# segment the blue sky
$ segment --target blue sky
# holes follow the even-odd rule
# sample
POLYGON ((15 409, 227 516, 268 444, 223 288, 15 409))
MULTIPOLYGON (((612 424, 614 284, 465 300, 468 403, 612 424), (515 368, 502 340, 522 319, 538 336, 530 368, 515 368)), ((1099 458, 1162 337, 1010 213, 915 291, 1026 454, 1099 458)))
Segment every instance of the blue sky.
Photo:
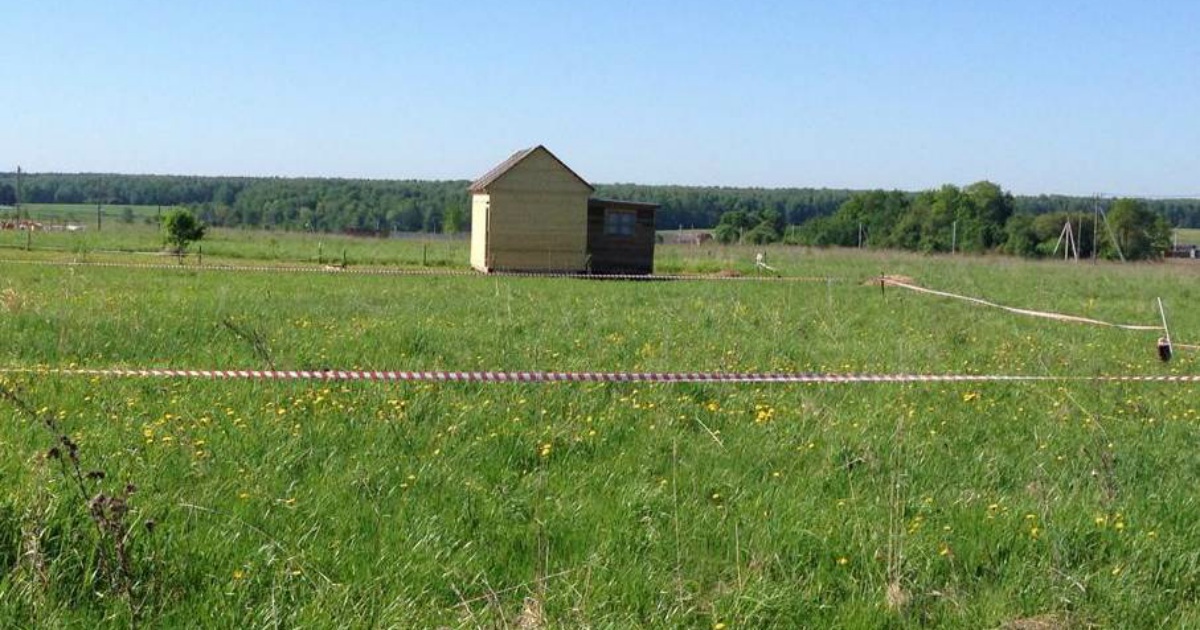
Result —
POLYGON ((101 2, 10 2, 0 5, 0 72, 0 170, 60 171, 442 179, 471 179, 519 148, 544 143, 588 180, 598 182, 918 189, 990 179, 1017 193, 1200 195, 1200 1, 878 1, 710 2, 632 1, 389 2, 121 1, 101 2))

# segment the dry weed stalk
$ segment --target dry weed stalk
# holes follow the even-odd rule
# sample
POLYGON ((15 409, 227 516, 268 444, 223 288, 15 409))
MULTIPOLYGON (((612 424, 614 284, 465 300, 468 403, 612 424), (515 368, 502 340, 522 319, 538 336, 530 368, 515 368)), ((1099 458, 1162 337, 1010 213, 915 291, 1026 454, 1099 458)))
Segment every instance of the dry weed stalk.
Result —
MULTIPOLYGON (((110 589, 124 598, 132 607, 132 560, 129 552, 128 541, 132 530, 127 521, 129 510, 129 499, 136 489, 132 484, 126 484, 120 492, 111 495, 101 491, 93 493, 88 486, 99 485, 107 476, 100 470, 85 471, 80 457, 78 444, 68 435, 62 432, 54 415, 45 409, 38 410, 5 382, 0 382, 0 399, 8 402, 21 414, 39 424, 55 437, 55 442, 46 452, 42 461, 57 460, 62 477, 67 480, 78 506, 85 511, 96 530, 100 578, 108 583, 110 589)), ((41 547, 41 541, 45 533, 46 508, 42 506, 32 512, 22 532, 22 552, 40 586, 48 587, 49 577, 41 547)), ((153 521, 147 521, 147 531, 154 529, 153 521)))

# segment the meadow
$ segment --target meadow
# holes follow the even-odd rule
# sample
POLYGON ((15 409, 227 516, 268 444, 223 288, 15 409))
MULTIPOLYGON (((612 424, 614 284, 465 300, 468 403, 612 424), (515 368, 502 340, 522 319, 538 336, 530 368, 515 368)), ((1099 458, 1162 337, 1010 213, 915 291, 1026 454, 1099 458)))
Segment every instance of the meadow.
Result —
MULTIPOLYGON (((197 264, 209 262, 268 264, 290 263, 319 264, 345 264, 403 267, 443 267, 464 266, 469 254, 469 245, 464 237, 443 237, 439 235, 426 235, 403 238, 368 238, 307 232, 209 228, 203 241, 192 246, 182 262, 197 264)), ((21 252, 53 260, 128 262, 144 264, 176 259, 166 252, 161 230, 153 221, 157 206, 134 206, 143 212, 135 222, 126 223, 107 217, 97 231, 94 216, 79 223, 85 227, 80 232, 0 230, 0 259, 7 253, 21 252)), ((29 211, 32 218, 57 226, 63 216, 75 216, 83 212, 76 206, 31 205, 29 211)))
POLYGON ((1194 229, 1178 228, 1173 231, 1178 244, 1195 244, 1200 243, 1200 229, 1194 229))
MULTIPOLYGON (((1093 382, 749 385, 737 384, 459 384, 110 378, 7 372, 1 381, 5 422, 0 429, 0 626, 679 627, 971 627, 1188 626, 1200 623, 1200 509, 1193 490, 1200 473, 1196 384, 1093 382)), ((1048 321, 881 286, 870 280, 882 273, 906 276, 918 284, 1021 306, 1125 323, 1156 324, 1161 296, 1177 341, 1200 342, 1196 267, 1184 264, 1117 265, 768 248, 768 260, 784 275, 832 279, 804 282, 705 281, 631 282, 473 276, 404 277, 208 270, 191 258, 173 270, 36 265, 13 261, 135 260, 133 253, 105 253, 96 233, 88 246, 65 251, 5 249, 0 294, 0 365, 7 368, 94 367, 458 370, 757 371, 1047 375, 1196 374, 1196 353, 1181 349, 1169 364, 1157 360, 1153 333, 1048 321)), ((313 235, 213 232, 204 259, 313 263, 313 235)), ((753 248, 660 246, 659 272, 752 271, 753 248)), ((428 244, 348 238, 346 256, 361 265, 428 266, 428 244)), ((443 242, 444 269, 465 268, 465 244, 443 242)), ((132 229, 102 237, 147 242, 132 229)))

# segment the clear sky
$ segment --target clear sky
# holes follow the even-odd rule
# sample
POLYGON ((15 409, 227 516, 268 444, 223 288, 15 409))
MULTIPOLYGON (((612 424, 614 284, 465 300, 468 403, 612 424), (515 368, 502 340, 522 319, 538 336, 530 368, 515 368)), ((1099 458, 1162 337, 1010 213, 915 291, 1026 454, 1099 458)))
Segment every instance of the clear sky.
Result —
POLYGON ((1200 0, 704 1, 354 1, 332 2, 214 0, 6 2, 0 8, 0 170, 238 175, 445 179, 473 179, 517 149, 543 143, 591 182, 919 189, 989 179, 1017 193, 1200 195, 1200 0))

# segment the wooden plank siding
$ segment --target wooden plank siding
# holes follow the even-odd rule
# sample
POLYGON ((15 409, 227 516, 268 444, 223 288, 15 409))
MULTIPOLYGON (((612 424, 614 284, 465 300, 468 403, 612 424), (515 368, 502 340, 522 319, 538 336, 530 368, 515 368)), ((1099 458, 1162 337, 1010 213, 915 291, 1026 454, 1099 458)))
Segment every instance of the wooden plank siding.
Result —
POLYGON ((587 259, 587 201, 593 189, 542 147, 537 147, 486 186, 486 194, 477 191, 473 202, 472 266, 480 270, 539 271, 584 271, 587 259), (475 232, 481 228, 483 233, 477 236, 475 232))
POLYGON ((653 270, 654 249, 656 236, 654 207, 635 207, 631 204, 606 204, 593 199, 588 208, 588 248, 590 255, 590 272, 598 274, 651 274, 653 270), (621 212, 636 213, 633 235, 614 235, 605 233, 605 216, 607 212, 621 212))
POLYGON ((655 239, 655 204, 589 198, 595 189, 540 144, 517 152, 471 184, 472 205, 471 266, 481 271, 583 272, 605 274, 652 274, 655 239), (611 213, 621 221, 606 226, 606 213, 611 213))

